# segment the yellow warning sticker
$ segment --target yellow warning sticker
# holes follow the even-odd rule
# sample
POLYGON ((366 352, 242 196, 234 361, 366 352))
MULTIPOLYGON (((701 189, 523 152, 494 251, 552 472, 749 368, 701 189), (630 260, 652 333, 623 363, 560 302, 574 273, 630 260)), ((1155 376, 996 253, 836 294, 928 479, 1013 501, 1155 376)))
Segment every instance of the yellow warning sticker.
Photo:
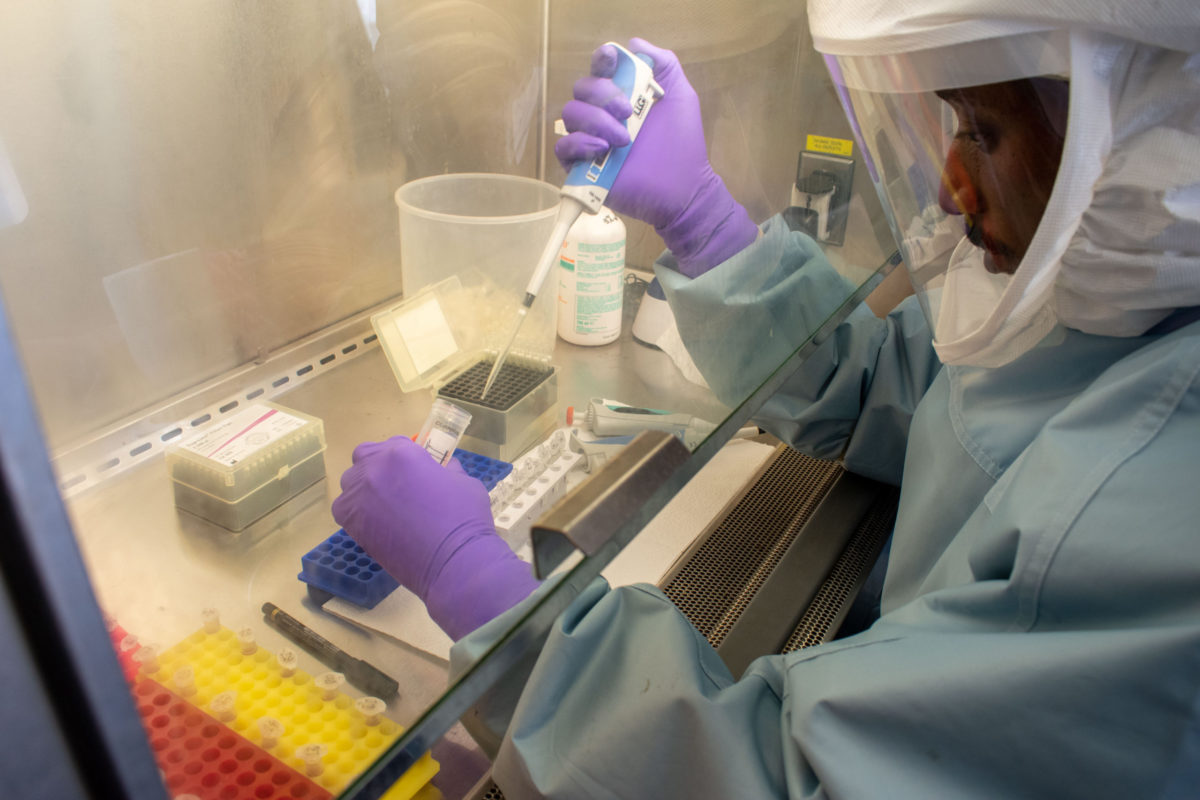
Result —
POLYGON ((850 157, 853 151, 853 141, 845 139, 824 136, 808 135, 806 139, 806 149, 815 152, 850 157))

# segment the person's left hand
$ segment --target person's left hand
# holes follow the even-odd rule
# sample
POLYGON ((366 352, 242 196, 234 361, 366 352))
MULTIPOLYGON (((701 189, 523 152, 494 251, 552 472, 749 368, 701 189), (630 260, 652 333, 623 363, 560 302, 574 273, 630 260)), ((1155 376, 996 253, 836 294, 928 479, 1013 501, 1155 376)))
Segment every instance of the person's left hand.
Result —
POLYGON ((424 449, 404 437, 358 445, 352 456, 353 464, 341 477, 342 494, 332 504, 333 519, 389 573, 423 600, 438 625, 456 639, 511 607, 537 586, 529 565, 517 558, 495 531, 488 494, 482 483, 466 474, 455 459, 444 469, 424 449))

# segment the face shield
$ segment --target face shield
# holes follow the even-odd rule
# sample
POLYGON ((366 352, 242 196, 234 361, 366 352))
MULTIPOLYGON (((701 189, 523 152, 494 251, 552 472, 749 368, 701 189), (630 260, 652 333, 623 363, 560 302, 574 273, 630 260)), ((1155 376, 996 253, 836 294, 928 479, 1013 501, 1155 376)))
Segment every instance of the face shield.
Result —
MULTIPOLYGON (((1070 109, 1071 40, 1067 33, 1034 32, 896 55, 826 56, 827 64, 864 152, 866 161, 934 334, 934 343, 944 363, 1003 364, 1039 341, 1055 323, 1048 299, 1057 244, 1042 225, 1048 210, 1067 198, 1057 196, 1070 109)), ((1073 197, 1071 210, 1078 216, 1087 201, 1073 197)))

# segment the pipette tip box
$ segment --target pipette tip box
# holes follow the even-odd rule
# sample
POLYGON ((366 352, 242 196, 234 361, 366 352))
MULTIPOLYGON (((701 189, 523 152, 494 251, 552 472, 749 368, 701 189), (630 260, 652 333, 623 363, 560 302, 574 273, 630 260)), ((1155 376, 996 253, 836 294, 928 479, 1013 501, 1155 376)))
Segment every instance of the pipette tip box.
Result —
POLYGON ((486 398, 481 397, 483 388, 494 363, 494 358, 488 357, 481 359, 437 389, 437 395, 460 406, 472 415, 472 420, 461 440, 462 446, 490 457, 511 461, 545 436, 555 423, 557 391, 557 371, 548 363, 513 355, 506 360, 486 398))
POLYGON ((322 420, 262 400, 216 421, 168 450, 165 456, 177 507, 237 533, 325 476, 323 453, 326 445, 322 420))
POLYGON ((470 413, 472 418, 460 442, 461 448, 493 458, 511 461, 553 430, 557 417, 557 370, 550 362, 552 350, 542 351, 532 346, 539 340, 526 340, 519 334, 487 398, 480 397, 496 356, 497 343, 510 334, 520 299, 482 293, 476 288, 464 288, 454 275, 371 317, 381 347, 403 392, 426 389, 470 413))

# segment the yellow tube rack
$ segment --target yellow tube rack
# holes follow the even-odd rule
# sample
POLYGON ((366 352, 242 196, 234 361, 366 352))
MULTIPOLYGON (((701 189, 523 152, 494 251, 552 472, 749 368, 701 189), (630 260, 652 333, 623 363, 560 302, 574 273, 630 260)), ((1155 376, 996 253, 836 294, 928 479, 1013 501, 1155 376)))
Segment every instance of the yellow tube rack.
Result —
MULTIPOLYGON (((210 634, 203 628, 159 655, 155 663, 141 664, 142 674, 153 678, 278 759, 336 795, 364 771, 399 737, 404 728, 386 717, 369 716, 358 709, 354 699, 336 687, 337 680, 323 676, 330 684, 323 687, 308 672, 282 664, 275 654, 253 643, 247 644, 226 627, 220 627, 210 634), (260 724, 263 719, 276 719, 283 729, 270 723, 260 724)), ((426 752, 383 797, 387 800, 432 800, 442 795, 429 782, 439 770, 439 764, 426 752)))

